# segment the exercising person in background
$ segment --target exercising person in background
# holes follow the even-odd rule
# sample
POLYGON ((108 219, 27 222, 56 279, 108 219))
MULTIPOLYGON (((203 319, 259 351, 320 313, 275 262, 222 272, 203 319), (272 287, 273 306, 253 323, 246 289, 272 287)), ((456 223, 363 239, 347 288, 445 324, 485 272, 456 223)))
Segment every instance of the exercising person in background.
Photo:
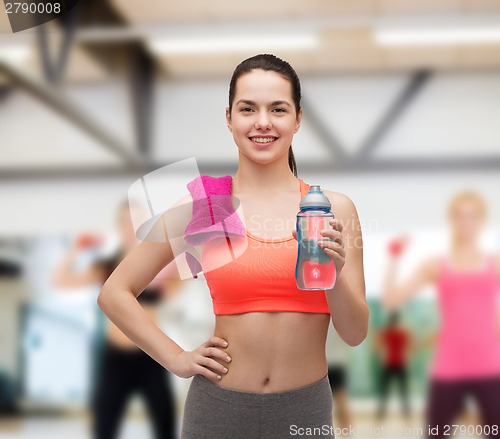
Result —
POLYGON ((448 254, 428 258, 408 280, 400 285, 395 283, 399 261, 407 242, 401 241, 393 244, 382 300, 388 309, 396 309, 430 284, 435 285, 441 320, 441 326, 435 354, 430 373, 430 386, 427 409, 427 421, 433 432, 428 434, 435 439, 445 438, 453 433, 448 430, 463 407, 464 398, 469 395, 474 397, 484 424, 480 426, 487 437, 497 437, 500 426, 500 410, 498 406, 498 398, 500 394, 500 346, 499 311, 500 256, 496 254, 487 254, 479 247, 479 238, 487 219, 487 207, 482 197, 471 190, 456 195, 449 204, 448 214, 451 230, 451 247, 448 254))
POLYGON ((411 343, 411 338, 409 332, 400 325, 400 318, 399 313, 393 311, 389 317, 387 326, 381 331, 378 337, 378 350, 382 352, 383 360, 380 382, 380 401, 377 415, 380 420, 386 416, 386 408, 390 385, 391 381, 395 380, 398 383, 402 406, 403 415, 408 418, 410 414, 410 408, 408 398, 408 380, 407 359, 408 353, 411 343))
MULTIPOLYGON (((170 374, 154 360, 138 348, 98 309, 98 326, 104 333, 103 338, 97 337, 94 344, 91 410, 93 414, 93 438, 98 439, 116 439, 119 435, 119 427, 129 399, 136 391, 142 395, 153 424, 154 438, 159 439, 175 439, 175 404, 170 374)), ((74 244, 56 267, 52 277, 53 287, 68 289, 103 284, 122 260, 138 243, 132 224, 129 203, 125 202, 119 207, 117 227, 120 239, 120 247, 114 255, 96 261, 83 271, 75 271, 74 266, 77 257, 83 250, 100 245, 99 237, 82 236, 74 244)), ((155 321, 157 305, 178 287, 178 281, 165 268, 144 291, 138 299, 148 317, 155 321)))

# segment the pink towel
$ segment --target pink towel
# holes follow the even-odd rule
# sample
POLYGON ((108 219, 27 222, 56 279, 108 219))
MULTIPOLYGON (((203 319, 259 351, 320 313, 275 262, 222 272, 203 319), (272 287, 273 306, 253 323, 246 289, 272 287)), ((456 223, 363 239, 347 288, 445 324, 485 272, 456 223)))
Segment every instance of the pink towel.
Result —
POLYGON ((197 278, 198 277, 198 273, 202 272, 202 267, 200 263, 196 257, 191 253, 190 252, 186 252, 186 260, 187 262, 193 278, 197 278))
MULTIPOLYGON (((224 237, 229 238, 232 236, 244 236, 246 232, 245 228, 233 207, 231 200, 231 196, 232 176, 217 177, 205 176, 200 176, 188 183, 187 186, 193 198, 192 216, 190 221, 186 227, 184 237, 186 242, 194 247, 205 243, 209 240, 224 237)), ((187 262, 194 278, 196 278, 198 273, 202 271, 201 265, 194 255, 188 252, 186 255, 187 262)))
POLYGON ((231 194, 232 176, 226 176, 220 177, 202 176, 191 181, 187 185, 193 199, 192 217, 186 228, 184 237, 187 243, 194 246, 200 245, 212 239, 223 237, 240 236, 245 236, 245 228, 232 205, 231 198, 231 194))

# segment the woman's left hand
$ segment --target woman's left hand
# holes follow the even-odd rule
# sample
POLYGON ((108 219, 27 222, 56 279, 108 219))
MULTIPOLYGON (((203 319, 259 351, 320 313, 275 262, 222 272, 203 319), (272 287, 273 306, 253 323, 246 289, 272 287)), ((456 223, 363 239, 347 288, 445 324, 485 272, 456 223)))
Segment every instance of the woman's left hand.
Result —
POLYGON ((343 228, 342 224, 339 219, 335 218, 328 221, 332 228, 321 231, 321 235, 330 240, 319 241, 318 245, 324 249, 325 253, 333 259, 335 263, 337 277, 345 263, 345 258, 346 252, 344 246, 344 242, 342 234, 343 228))
MULTIPOLYGON (((324 249, 325 253, 333 259, 335 263, 337 278, 345 263, 345 257, 346 253, 344 247, 344 243, 342 235, 343 227, 339 219, 333 219, 328 222, 333 227, 330 229, 322 230, 321 235, 331 240, 320 241, 317 245, 324 249)), ((297 239, 297 233, 293 229, 292 234, 295 239, 297 239)))

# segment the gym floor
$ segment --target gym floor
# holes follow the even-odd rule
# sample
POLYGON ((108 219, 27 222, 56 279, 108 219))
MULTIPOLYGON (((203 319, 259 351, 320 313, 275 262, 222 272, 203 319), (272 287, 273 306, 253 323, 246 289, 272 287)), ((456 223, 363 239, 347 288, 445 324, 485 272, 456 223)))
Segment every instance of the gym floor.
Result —
MULTIPOLYGON (((371 439, 381 437, 385 439, 418 438, 426 437, 426 429, 422 415, 422 405, 417 401, 414 405, 416 409, 414 415, 407 419, 402 419, 395 400, 389 404, 388 416, 383 421, 377 420, 373 414, 376 402, 372 400, 364 400, 362 401, 351 401, 351 409, 353 413, 353 423, 351 429, 346 428, 342 429, 336 427, 336 438, 371 439)), ((68 439, 90 439, 90 418, 85 414, 79 414, 56 417, 39 417, 10 418, 0 419, 0 428, 2 439, 68 439)), ((140 413, 129 413, 122 425, 120 439, 153 439, 148 419, 140 413)), ((457 434, 453 437, 471 439, 480 438, 481 436, 457 434)), ((463 419, 464 423, 474 425, 473 416, 469 419, 463 419)))

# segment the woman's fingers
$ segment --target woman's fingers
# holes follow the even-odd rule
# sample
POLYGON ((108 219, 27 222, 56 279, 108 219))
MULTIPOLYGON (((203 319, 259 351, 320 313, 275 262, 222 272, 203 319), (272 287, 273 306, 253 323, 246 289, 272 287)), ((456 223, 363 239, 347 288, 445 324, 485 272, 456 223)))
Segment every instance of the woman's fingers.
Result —
POLYGON ((205 367, 200 365, 196 365, 195 370, 195 374, 198 374, 203 376, 211 381, 216 382, 218 382, 222 377, 220 374, 216 373, 205 367))
POLYGON ((329 248, 325 248, 324 250, 326 254, 330 256, 331 258, 335 260, 339 260, 344 259, 344 255, 342 255, 339 251, 333 250, 329 248))
POLYGON ((222 376, 229 371, 225 365, 231 361, 230 357, 224 349, 228 346, 227 341, 219 337, 213 336, 197 349, 199 356, 196 360, 195 373, 205 376, 209 380, 216 382, 221 379, 222 376), (222 361, 225 364, 221 364, 222 361))
POLYGON ((203 354, 207 357, 210 357, 219 359, 227 363, 229 363, 231 360, 230 356, 224 351, 221 350, 213 347, 207 347, 209 348, 205 348, 205 350, 203 354))
POLYGON ((330 229, 322 230, 321 235, 329 239, 318 242, 318 245, 324 249, 325 253, 335 260, 341 263, 346 256, 346 252, 344 247, 344 243, 342 234, 343 226, 339 219, 330 219, 329 224, 333 227, 330 229))
MULTIPOLYGON (((328 238, 332 241, 339 243, 341 245, 343 245, 343 240, 342 233, 339 231, 332 229, 321 230, 321 235, 326 238, 328 238)), ((326 241, 321 241, 324 242, 328 242, 326 241)))
POLYGON ((329 223, 332 227, 340 232, 344 231, 343 230, 343 226, 341 222, 338 218, 334 218, 330 220, 329 219, 329 223))
POLYGON ((218 362, 211 358, 202 356, 199 360, 198 363, 200 365, 210 369, 213 371, 218 373, 219 375, 227 373, 228 369, 224 366, 218 362))
POLYGON ((345 258, 346 252, 342 244, 338 242, 328 241, 322 241, 317 244, 326 251, 326 250, 338 253, 340 255, 345 258))
POLYGON ((216 346, 222 347, 224 348, 228 346, 228 345, 227 341, 219 337, 213 336, 202 345, 202 346, 207 347, 218 347, 216 346))

